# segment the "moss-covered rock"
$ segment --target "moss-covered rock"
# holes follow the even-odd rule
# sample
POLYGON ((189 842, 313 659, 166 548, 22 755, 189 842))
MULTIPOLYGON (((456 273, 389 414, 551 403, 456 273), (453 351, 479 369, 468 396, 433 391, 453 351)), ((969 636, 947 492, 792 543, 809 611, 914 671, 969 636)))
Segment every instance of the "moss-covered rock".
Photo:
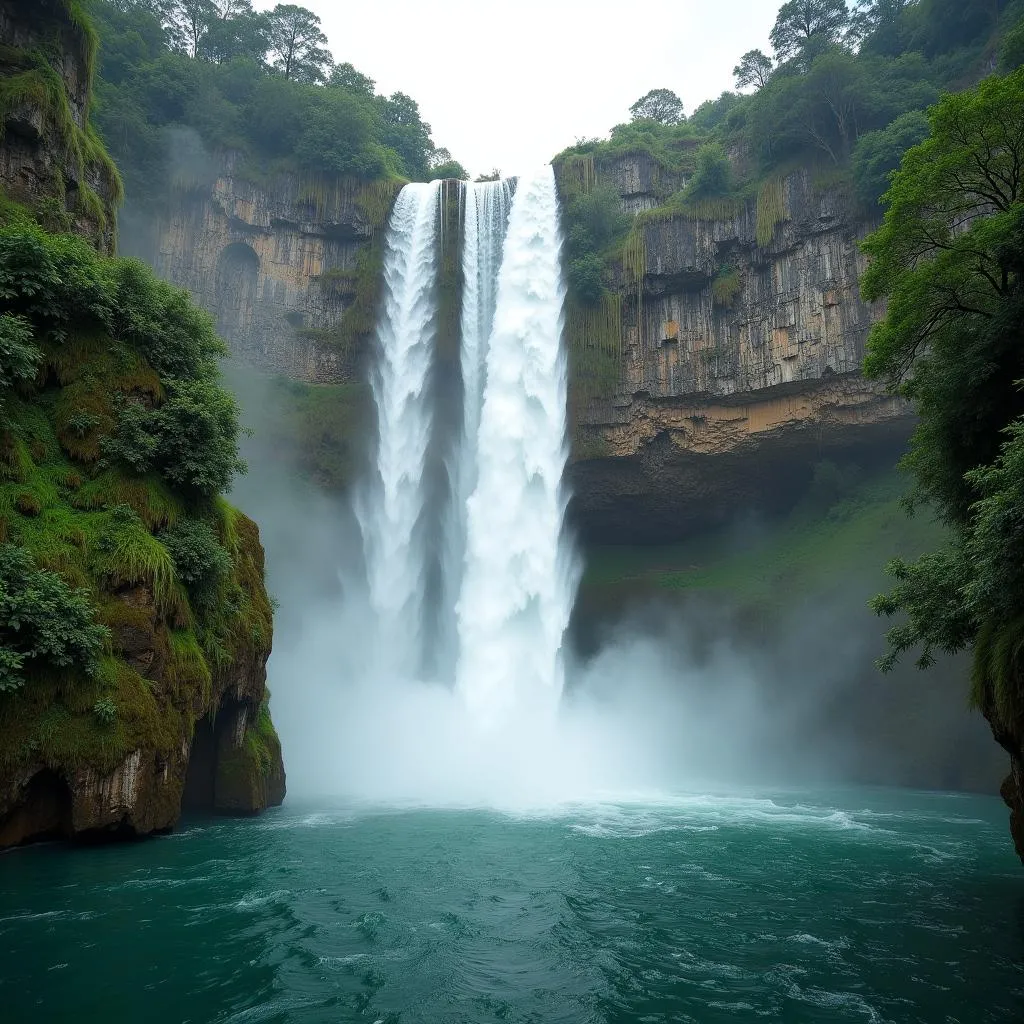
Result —
POLYGON ((284 798, 281 752, 267 711, 266 668, 274 630, 258 527, 219 496, 238 469, 238 409, 221 385, 217 361, 224 351, 209 317, 135 261, 113 259, 113 203, 120 197, 116 170, 92 136, 87 117, 96 40, 74 1, 46 0, 28 16, 20 4, 0 0, 0 183, 5 191, 0 218, 0 847, 47 836, 139 835, 171 829, 179 818, 188 780, 205 774, 208 789, 240 777, 209 810, 256 812, 284 798), (201 751, 204 722, 221 722, 212 756, 201 751), (37 124, 32 153, 19 119, 37 124))
POLYGON ((98 43, 92 27, 75 0, 43 0, 28 6, 15 0, 0 0, 0 182, 6 195, 28 207, 43 224, 52 230, 74 230, 104 251, 113 252, 116 224, 115 211, 122 197, 121 177, 91 124, 92 77, 98 43))

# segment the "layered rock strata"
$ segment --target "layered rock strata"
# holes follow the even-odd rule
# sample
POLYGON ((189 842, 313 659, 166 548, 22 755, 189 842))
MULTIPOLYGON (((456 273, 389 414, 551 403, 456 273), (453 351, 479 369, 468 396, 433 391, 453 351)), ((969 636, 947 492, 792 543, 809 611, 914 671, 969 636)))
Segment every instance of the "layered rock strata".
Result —
POLYGON ((126 247, 150 263, 161 277, 189 291, 198 303, 216 315, 218 329, 236 358, 253 367, 311 383, 342 383, 360 378, 365 341, 372 329, 379 260, 372 244, 376 230, 383 222, 398 186, 391 182, 361 184, 345 180, 308 180, 286 173, 258 185, 241 172, 241 157, 228 153, 208 158, 215 168, 207 181, 182 183, 163 209, 145 212, 143 229, 126 235, 126 247))
MULTIPOLYGON (((903 443, 911 426, 910 407, 860 375, 869 327, 884 311, 861 300, 858 283, 865 261, 858 244, 873 226, 859 217, 841 188, 816 186, 809 173, 799 172, 765 186, 760 195, 719 220, 683 216, 639 221, 633 241, 634 257, 619 281, 613 308, 621 317, 617 378, 605 391, 576 408, 576 460, 572 472, 576 517, 584 533, 597 539, 668 539, 735 518, 737 513, 785 501, 785 492, 797 494, 815 461, 827 458, 869 458, 874 451, 903 443)), ((621 158, 598 169, 598 177, 615 183, 626 209, 636 212, 654 208, 663 187, 653 160, 640 156, 621 158)))

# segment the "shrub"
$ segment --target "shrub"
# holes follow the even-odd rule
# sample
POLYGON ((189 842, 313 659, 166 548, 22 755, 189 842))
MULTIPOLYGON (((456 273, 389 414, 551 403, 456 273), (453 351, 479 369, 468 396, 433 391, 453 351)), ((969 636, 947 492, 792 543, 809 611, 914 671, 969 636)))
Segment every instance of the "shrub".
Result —
POLYGON ((32 380, 35 376, 42 358, 42 354, 33 342, 31 326, 24 317, 4 314, 0 316, 0 424, 3 424, 3 407, 5 392, 17 385, 32 380))
POLYGON ((716 143, 707 143, 698 150, 696 160, 696 170, 685 191, 685 199, 695 200, 725 196, 730 193, 732 186, 731 165, 722 147, 716 143))
POLYGON ((110 283, 103 260, 83 240, 69 236, 52 236, 33 226, 13 225, 0 231, 0 312, 29 320, 43 338, 60 342, 65 341, 73 324, 76 329, 90 323, 107 324, 112 307, 110 283))
POLYGON ((599 301, 604 290, 602 277, 604 263, 601 257, 593 252, 570 261, 567 268, 567 278, 569 287, 575 296, 586 305, 594 305, 599 301))
POLYGON ((73 665, 89 676, 96 674, 100 654, 109 635, 108 629, 97 623, 87 592, 70 588, 58 574, 38 567, 27 551, 9 543, 0 546, 0 692, 18 690, 25 684, 27 673, 40 668, 63 669, 73 665))
POLYGON ((92 709, 95 716, 102 725, 109 726, 113 724, 117 717, 117 706, 113 699, 109 696, 104 696, 96 701, 92 709))
POLYGON ((232 560, 227 550, 221 545, 215 532, 206 521, 195 519, 182 519, 160 537, 170 553, 179 579, 184 583, 196 609, 211 610, 216 604, 221 590, 232 569, 232 560))
POLYGON ((235 399, 213 380, 201 379, 167 381, 167 400, 159 407, 149 408, 139 402, 123 401, 115 433, 103 441, 104 456, 119 461, 140 475, 155 469, 172 484, 200 496, 209 497, 229 487, 236 473, 245 472, 245 465, 238 456, 239 416, 235 399))
POLYGON ((877 206, 882 196, 888 191, 891 175, 898 168, 905 153, 927 137, 929 129, 927 117, 923 112, 913 111, 899 117, 884 129, 863 135, 855 146, 852 157, 852 166, 857 197, 867 207, 877 206))

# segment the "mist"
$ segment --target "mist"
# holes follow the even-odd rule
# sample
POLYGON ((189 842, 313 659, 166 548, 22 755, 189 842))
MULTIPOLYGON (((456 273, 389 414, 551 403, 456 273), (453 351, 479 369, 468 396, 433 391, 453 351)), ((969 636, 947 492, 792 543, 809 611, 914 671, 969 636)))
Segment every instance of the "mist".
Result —
MULTIPOLYGON (((502 722, 482 730, 459 693, 449 686, 377 672, 368 640, 372 633, 359 528, 348 497, 325 494, 269 441, 281 398, 269 379, 228 370, 228 383, 236 390, 252 435, 243 446, 250 471, 236 483, 233 499, 261 524, 271 593, 278 602, 274 648, 268 668, 273 714, 284 746, 290 800, 301 802, 327 798, 390 804, 491 807, 513 811, 615 797, 653 798, 667 793, 728 792, 868 783, 942 789, 990 789, 1001 777, 1004 762, 981 717, 966 709, 965 667, 956 661, 923 675, 908 667, 891 677, 882 677, 874 663, 883 651, 882 625, 865 603, 882 583, 881 571, 846 579, 770 623, 753 627, 735 600, 701 595, 679 602, 638 599, 607 617, 573 625, 565 644, 566 689, 555 714, 539 716, 531 706, 512 707, 502 722)), ((730 532, 738 549, 770 526, 744 515, 730 532)))

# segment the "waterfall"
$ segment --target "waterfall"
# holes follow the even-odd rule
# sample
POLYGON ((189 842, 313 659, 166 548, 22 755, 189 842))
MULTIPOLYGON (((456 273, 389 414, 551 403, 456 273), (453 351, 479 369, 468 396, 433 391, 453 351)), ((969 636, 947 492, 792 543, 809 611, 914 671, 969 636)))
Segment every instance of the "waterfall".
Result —
POLYGON ((476 486, 478 437, 486 376, 486 357, 495 314, 497 280, 514 189, 514 180, 507 179, 495 182, 467 183, 464 187, 464 220, 462 262, 463 287, 460 326, 461 344, 462 412, 459 442, 450 465, 451 498, 445 525, 445 543, 442 570, 445 605, 442 625, 447 635, 449 678, 454 674, 458 658, 458 643, 455 605, 462 587, 465 560, 468 501, 476 486))
POLYGON ((425 648, 443 651, 441 676, 454 681, 456 694, 481 727, 500 725, 513 715, 537 721, 555 710, 562 688, 561 645, 571 609, 575 580, 563 537, 565 505, 562 477, 566 461, 566 367, 561 345, 563 292, 560 259, 561 243, 554 173, 550 167, 526 180, 464 185, 461 334, 461 426, 446 462, 448 510, 441 520, 425 506, 434 504, 424 477, 432 441, 446 436, 451 389, 428 387, 434 359, 437 301, 441 184, 407 186, 400 194, 388 228, 384 270, 385 294, 378 331, 378 362, 372 382, 378 420, 377 468, 359 512, 365 551, 377 671, 402 680, 420 679, 425 648), (426 590, 424 581, 439 563, 442 584, 426 590), (441 605, 424 611, 426 599, 441 605))
POLYGON ((377 332, 377 361, 370 381, 377 414, 376 470, 357 506, 367 571, 368 597, 375 637, 368 639, 377 672, 410 676, 419 672, 422 642, 424 570, 423 545, 417 530, 424 499, 424 469, 432 418, 427 387, 435 330, 437 263, 436 250, 440 183, 406 185, 399 194, 388 226, 384 260, 384 299, 377 332))
POLYGON ((476 447, 476 486, 467 504, 465 573, 457 610, 460 650, 456 685, 476 719, 489 726, 514 713, 543 714, 555 708, 562 689, 561 645, 571 609, 574 583, 563 541, 565 501, 561 483, 566 460, 566 366, 561 344, 564 286, 561 275, 558 207, 553 170, 549 167, 536 176, 520 180, 512 205, 498 279, 493 327, 485 355, 486 374, 476 447))

